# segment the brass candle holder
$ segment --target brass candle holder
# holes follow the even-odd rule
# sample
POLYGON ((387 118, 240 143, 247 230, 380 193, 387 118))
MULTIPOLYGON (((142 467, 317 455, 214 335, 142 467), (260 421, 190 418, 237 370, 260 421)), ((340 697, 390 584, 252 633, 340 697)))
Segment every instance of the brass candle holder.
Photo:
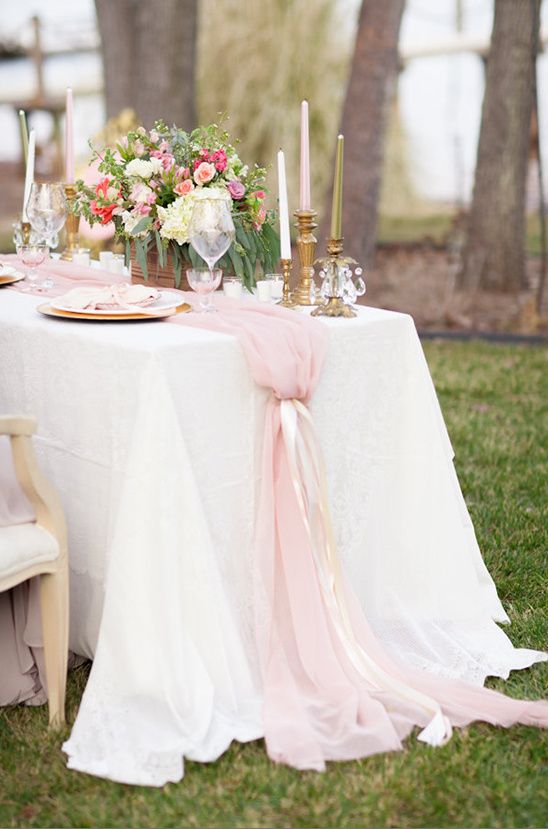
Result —
POLYGON ((344 317, 349 318, 355 317, 356 313, 352 307, 344 302, 342 296, 341 271, 352 264, 358 264, 354 259, 342 256, 343 250, 343 238, 335 239, 331 238, 327 240, 327 250, 328 256, 318 261, 325 273, 328 281, 328 291, 326 303, 319 306, 312 311, 312 316, 344 317))
POLYGON ((75 214, 74 209, 76 198, 76 184, 68 183, 63 185, 68 206, 68 212, 65 224, 66 240, 66 244, 61 257, 62 260, 68 261, 72 260, 74 252, 79 249, 79 229, 80 217, 75 214))
POLYGON ((281 300, 279 300, 277 304, 289 308, 294 308, 296 304, 291 297, 290 288, 289 284, 292 266, 292 259, 281 259, 280 262, 282 268, 283 278, 283 296, 281 300))
POLYGON ((314 276, 314 263, 317 240, 312 231, 318 226, 315 220, 317 214, 315 210, 297 210, 294 214, 297 219, 298 236, 296 242, 300 261, 299 280, 297 286, 290 296, 294 304, 302 306, 313 306, 317 304, 315 298, 311 298, 311 288, 315 291, 314 276))

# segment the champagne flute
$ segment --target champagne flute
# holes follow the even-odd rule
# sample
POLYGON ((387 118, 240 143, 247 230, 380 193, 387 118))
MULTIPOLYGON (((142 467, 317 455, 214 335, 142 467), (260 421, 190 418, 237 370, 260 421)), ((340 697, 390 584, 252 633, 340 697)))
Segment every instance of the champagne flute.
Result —
MULTIPOLYGON (((214 275, 214 267, 216 263, 228 250, 235 237, 235 230, 232 218, 230 196, 222 191, 205 191, 196 198, 190 223, 189 239, 192 246, 200 256, 207 264, 209 271, 209 283, 215 286, 209 290, 213 290, 219 285, 222 272, 214 275)), ((205 284, 205 276, 202 272, 199 278, 192 278, 189 282, 194 291, 199 289, 195 286, 200 284, 202 288, 201 293, 207 294, 203 289, 205 284)), ((208 296, 207 304, 202 303, 202 311, 216 310, 212 302, 212 298, 208 296)))

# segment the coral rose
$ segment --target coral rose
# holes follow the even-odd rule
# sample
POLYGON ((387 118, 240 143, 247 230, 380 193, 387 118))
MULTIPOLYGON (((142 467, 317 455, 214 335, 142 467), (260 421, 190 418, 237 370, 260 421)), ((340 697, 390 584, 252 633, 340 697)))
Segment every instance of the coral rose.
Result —
POLYGON ((174 192, 180 196, 187 195, 190 191, 194 189, 194 185, 190 179, 185 179, 177 184, 174 189, 174 192))
POLYGON ((194 179, 197 185, 202 186, 210 182, 214 177, 216 173, 215 165, 207 162, 202 162, 196 169, 194 173, 194 179))

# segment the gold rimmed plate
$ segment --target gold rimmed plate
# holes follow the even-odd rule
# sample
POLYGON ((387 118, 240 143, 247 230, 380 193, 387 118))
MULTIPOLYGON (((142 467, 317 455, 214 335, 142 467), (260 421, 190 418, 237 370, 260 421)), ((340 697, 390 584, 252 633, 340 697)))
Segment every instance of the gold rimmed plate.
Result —
POLYGON ((12 274, 4 275, 0 274, 0 287, 6 286, 15 283, 19 282, 25 278, 24 274, 18 273, 16 272, 12 274))
POLYGON ((145 321, 162 320, 181 313, 185 313, 192 310, 191 305, 187 303, 182 303, 174 309, 168 309, 163 313, 158 313, 154 315, 130 312, 122 314, 118 313, 114 314, 103 313, 100 315, 83 312, 61 310, 53 307, 50 303, 45 303, 37 307, 37 311, 46 316, 63 319, 87 321, 99 322, 128 321, 145 321))

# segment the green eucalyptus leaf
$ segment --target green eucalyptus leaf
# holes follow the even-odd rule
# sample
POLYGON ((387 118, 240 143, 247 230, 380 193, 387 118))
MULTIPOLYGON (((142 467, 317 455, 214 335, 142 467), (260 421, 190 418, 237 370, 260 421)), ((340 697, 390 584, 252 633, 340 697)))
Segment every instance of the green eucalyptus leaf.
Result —
POLYGON ((136 226, 133 229, 131 233, 132 236, 136 236, 149 228, 152 224, 153 220, 151 216, 146 216, 138 222, 136 226))
POLYGON ((142 270, 145 281, 148 281, 148 266, 146 252, 146 246, 144 242, 140 239, 135 239, 135 245, 136 257, 139 264, 142 270))

